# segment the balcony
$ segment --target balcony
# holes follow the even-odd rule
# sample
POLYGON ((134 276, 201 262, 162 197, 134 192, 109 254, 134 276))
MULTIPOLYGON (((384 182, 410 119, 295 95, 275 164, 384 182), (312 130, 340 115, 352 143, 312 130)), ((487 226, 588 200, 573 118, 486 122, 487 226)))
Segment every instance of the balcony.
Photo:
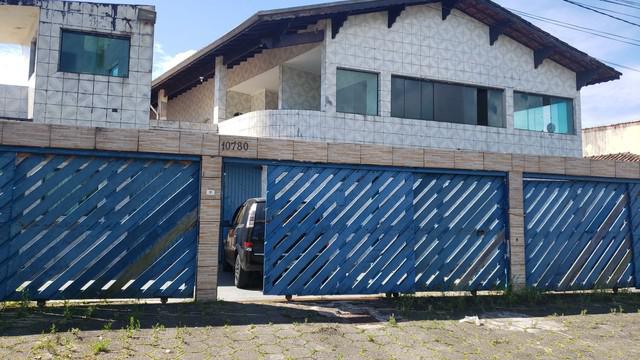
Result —
POLYGON ((553 134, 506 128, 500 128, 390 117, 337 113, 303 110, 259 110, 240 115, 219 124, 219 134, 231 135, 306 140, 328 142, 342 142, 362 144, 377 144, 391 146, 464 150, 539 155, 580 157, 580 137, 572 135, 553 134))

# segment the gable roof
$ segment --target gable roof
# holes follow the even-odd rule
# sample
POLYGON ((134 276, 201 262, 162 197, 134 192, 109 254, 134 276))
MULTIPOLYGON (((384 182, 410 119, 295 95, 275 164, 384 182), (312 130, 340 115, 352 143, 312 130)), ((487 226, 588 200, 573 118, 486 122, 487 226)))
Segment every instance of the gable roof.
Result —
MULTIPOLYGON (((214 57, 243 52, 248 58, 262 51, 261 43, 263 39, 280 35, 284 31, 293 32, 303 29, 323 19, 343 19, 348 16, 383 11, 401 11, 406 6, 441 2, 434 0, 354 0, 295 7, 258 12, 232 30, 152 81, 152 102, 160 88, 165 88, 170 99, 198 85, 203 81, 214 76, 214 57)), ((450 10, 454 8, 499 31, 505 35, 563 66, 575 72, 578 78, 579 87, 619 79, 621 73, 609 66, 564 42, 490 0, 443 0, 443 8, 450 10)), ((443 10, 443 18, 447 17, 443 10)))
POLYGON ((621 153, 609 154, 602 155, 590 156, 589 159, 600 160, 611 160, 627 162, 635 162, 640 163, 640 155, 628 152, 621 153))

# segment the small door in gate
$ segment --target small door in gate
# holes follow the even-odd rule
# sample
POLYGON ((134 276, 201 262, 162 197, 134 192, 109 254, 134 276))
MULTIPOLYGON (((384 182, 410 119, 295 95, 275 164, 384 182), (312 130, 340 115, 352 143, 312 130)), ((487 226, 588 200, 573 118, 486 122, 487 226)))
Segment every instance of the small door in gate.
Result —
POLYGON ((415 268, 413 253, 413 174, 409 172, 316 166, 281 166, 268 166, 267 209, 267 222, 265 238, 264 293, 274 295, 364 294, 413 291, 415 268))
POLYGON ((623 287, 634 286, 629 206, 628 187, 625 183, 571 180, 526 179, 524 188, 526 277, 527 285, 546 290, 568 290, 623 287))
POLYGON ((508 279, 508 266, 506 228, 506 206, 505 177, 494 176, 459 174, 422 174, 417 176, 414 188, 414 220, 416 224, 416 290, 440 291, 451 290, 490 290, 506 287, 508 279))

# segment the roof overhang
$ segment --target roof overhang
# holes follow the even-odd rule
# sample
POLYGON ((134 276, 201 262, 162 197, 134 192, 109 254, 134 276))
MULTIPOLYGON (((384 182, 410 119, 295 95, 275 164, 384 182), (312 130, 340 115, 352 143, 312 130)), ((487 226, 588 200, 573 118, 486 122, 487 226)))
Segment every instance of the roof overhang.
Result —
MULTIPOLYGON (((214 76, 215 56, 222 56, 235 61, 226 64, 232 66, 264 50, 264 39, 278 39, 282 36, 294 34, 324 19, 332 19, 334 23, 340 23, 349 16, 382 11, 389 12, 389 28, 402 10, 407 6, 441 2, 433 0, 355 0, 329 3, 258 12, 229 32, 154 80, 152 84, 152 100, 160 89, 164 88, 169 98, 177 96, 202 82, 214 76), (231 54, 240 55, 235 58, 229 58, 231 54)), ((495 42, 499 36, 506 36, 534 50, 536 65, 545 59, 549 59, 575 72, 577 79, 576 88, 618 79, 622 74, 613 68, 564 42, 490 0, 443 0, 443 20, 447 17, 452 9, 456 9, 489 26, 491 35, 488 41, 495 42)))
POLYGON ((35 6, 11 5, 3 5, 0 2, 0 43, 11 44, 15 44, 25 46, 29 46, 34 36, 38 26, 39 16, 39 8, 35 6))

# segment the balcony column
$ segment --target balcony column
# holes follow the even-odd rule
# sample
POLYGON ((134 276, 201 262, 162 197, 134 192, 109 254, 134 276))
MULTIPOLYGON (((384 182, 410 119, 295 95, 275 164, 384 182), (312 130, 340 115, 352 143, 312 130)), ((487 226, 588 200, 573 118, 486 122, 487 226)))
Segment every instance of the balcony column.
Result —
POLYGON ((226 67, 223 63, 223 56, 219 56, 215 58, 214 94, 214 107, 213 120, 215 124, 219 124, 221 122, 225 120, 226 108, 226 67))
POLYGON ((166 95, 165 89, 160 89, 158 92, 157 98, 157 102, 158 106, 156 110, 158 115, 158 120, 167 120, 167 114, 168 98, 166 95))
POLYGON ((334 51, 331 35, 331 20, 326 20, 325 25, 325 37, 321 51, 321 69, 320 110, 329 113, 335 113, 335 77, 336 69, 335 64, 331 64, 328 54, 334 51))

